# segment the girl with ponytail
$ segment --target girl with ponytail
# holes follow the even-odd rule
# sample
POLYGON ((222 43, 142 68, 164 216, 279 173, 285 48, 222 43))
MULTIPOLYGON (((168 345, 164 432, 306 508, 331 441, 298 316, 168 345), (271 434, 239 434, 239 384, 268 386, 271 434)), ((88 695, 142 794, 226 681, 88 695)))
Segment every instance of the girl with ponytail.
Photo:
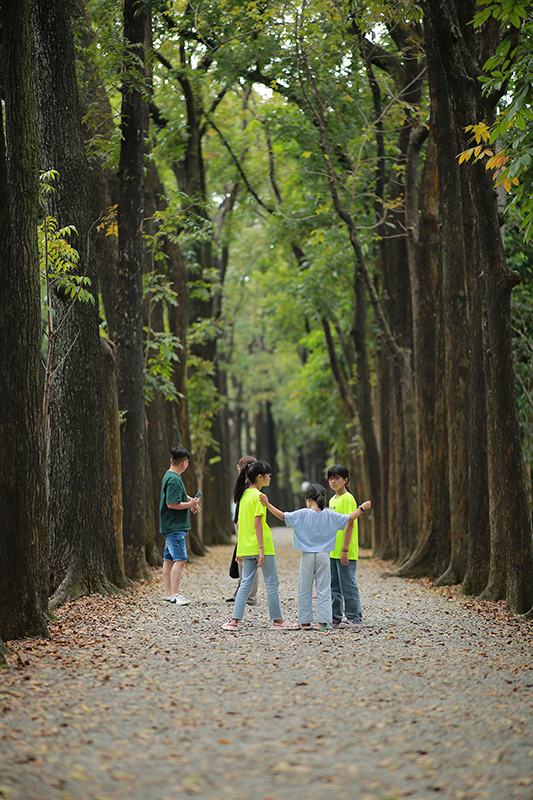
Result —
POLYGON ((241 582, 235 598, 233 617, 221 626, 224 630, 235 631, 243 617, 245 608, 258 568, 262 567, 271 622, 271 629, 288 630, 298 629, 300 625, 288 621, 282 617, 279 599, 277 566, 271 530, 266 522, 266 509, 260 500, 261 489, 270 484, 271 476, 271 467, 267 462, 255 461, 241 469, 234 489, 234 500, 239 506, 237 549, 237 561, 242 564, 242 573, 241 582))

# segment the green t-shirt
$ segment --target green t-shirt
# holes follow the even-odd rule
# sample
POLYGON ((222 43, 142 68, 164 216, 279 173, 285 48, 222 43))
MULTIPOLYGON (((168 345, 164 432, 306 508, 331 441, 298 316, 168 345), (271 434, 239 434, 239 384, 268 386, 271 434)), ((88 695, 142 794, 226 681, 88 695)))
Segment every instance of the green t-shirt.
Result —
POLYGON ((189 509, 171 509, 167 507, 167 503, 176 504, 188 501, 188 496, 181 476, 172 470, 168 470, 163 477, 160 500, 160 532, 164 534, 176 531, 185 531, 190 529, 189 513, 189 509))
POLYGON ((245 490, 240 500, 239 507, 237 549, 237 557, 258 555, 259 547, 256 535, 254 522, 257 515, 262 517, 264 555, 275 555, 272 533, 266 522, 266 507, 262 505, 259 499, 260 490, 250 487, 245 490))
MULTIPOLYGON (((329 502, 329 507, 339 513, 350 514, 357 509, 357 504, 353 495, 347 491, 340 495, 334 495, 329 502)), ((352 536, 347 557, 352 560, 358 560, 358 520, 354 521, 352 536)), ((330 557, 340 559, 342 555, 342 551, 344 539, 344 529, 337 531, 335 551, 330 551, 330 557)))

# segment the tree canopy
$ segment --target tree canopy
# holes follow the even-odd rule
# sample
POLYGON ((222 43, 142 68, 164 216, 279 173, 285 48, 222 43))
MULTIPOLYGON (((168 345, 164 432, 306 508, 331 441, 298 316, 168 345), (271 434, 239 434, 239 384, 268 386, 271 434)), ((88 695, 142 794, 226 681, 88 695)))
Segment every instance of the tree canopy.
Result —
MULTIPOLYGON (((51 381, 46 484, 52 530, 39 529, 44 551, 50 546, 54 577, 36 602, 62 587, 61 599, 142 576, 162 558, 157 522, 160 481, 172 446, 181 443, 193 451, 187 491, 203 490, 203 519, 190 533, 194 555, 232 536, 230 502, 236 460, 248 452, 273 464, 272 502, 290 509, 300 504, 303 480, 323 481, 328 464, 347 463, 356 495, 373 497, 373 513, 364 544, 392 562, 400 575, 428 574, 441 583, 463 583, 466 592, 506 600, 513 611, 526 612, 533 606, 531 521, 532 491, 531 257, 524 241, 531 237, 531 12, 517 0, 340 3, 336 0, 249 0, 124 0, 60 0, 50 20, 34 2, 28 29, 40 55, 23 67, 36 88, 37 112, 4 90, 6 125, 15 108, 37 132, 40 168, 59 174, 56 200, 45 211, 59 229, 76 231, 69 282, 81 286, 88 277, 96 303, 68 305, 60 284, 42 302, 59 319, 67 315, 68 331, 51 381), (95 438, 105 414, 107 430, 92 458, 101 462, 93 502, 68 504, 71 476, 81 477, 78 458, 95 438), (93 530, 93 549, 103 535, 112 568, 91 574, 91 555, 78 545, 85 524, 93 530), (85 380, 93 398, 84 424, 76 410, 85 380), (54 103, 69 92, 69 124, 54 103), (110 367, 111 400, 103 395, 105 363, 110 367)), ((11 4, 1 10, 7 75, 9 65, 11 4)), ((19 132, 3 143, 3 165, 25 144, 19 132)), ((36 410, 20 402, 20 424, 36 410)), ((16 195, 18 186, 4 173, 3 185, 16 195)))

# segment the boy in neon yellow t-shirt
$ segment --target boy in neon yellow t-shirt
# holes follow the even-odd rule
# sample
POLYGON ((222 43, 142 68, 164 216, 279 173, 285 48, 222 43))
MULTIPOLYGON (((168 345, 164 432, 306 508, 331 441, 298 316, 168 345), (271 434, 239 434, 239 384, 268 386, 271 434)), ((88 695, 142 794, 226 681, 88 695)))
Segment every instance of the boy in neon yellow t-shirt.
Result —
MULTIPOLYGON (((340 560, 343 554, 344 530, 337 531, 335 550, 330 551, 331 586, 332 608, 332 627, 357 629, 362 626, 363 620, 359 592, 356 579, 356 572, 358 556, 358 523, 356 519, 353 528, 353 532, 348 550, 348 565, 343 565, 340 560), (346 617, 343 621, 343 611, 346 617)), ((347 488, 349 473, 347 467, 338 464, 329 468, 327 476, 330 487, 336 494, 329 500, 329 507, 339 513, 350 514, 358 508, 355 498, 347 488)))

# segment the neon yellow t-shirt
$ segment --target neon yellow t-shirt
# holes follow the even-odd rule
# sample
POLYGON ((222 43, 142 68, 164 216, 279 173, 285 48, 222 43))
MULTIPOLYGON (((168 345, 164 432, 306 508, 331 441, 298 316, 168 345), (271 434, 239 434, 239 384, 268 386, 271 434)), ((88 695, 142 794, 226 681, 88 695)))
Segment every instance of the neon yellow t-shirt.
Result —
MULTIPOLYGON (((350 514, 358 508, 354 496, 348 491, 347 491, 340 495, 334 495, 329 502, 329 507, 339 513, 350 514)), ((353 531, 349 547, 348 556, 350 560, 358 560, 358 520, 354 520, 353 531)), ((340 559, 342 555, 342 551, 344 539, 344 529, 337 531, 335 551, 330 551, 330 557, 340 559)))
POLYGON ((257 556, 259 552, 259 547, 254 524, 256 516, 262 516, 263 539, 264 555, 275 555, 272 533, 266 522, 266 507, 262 505, 259 499, 260 490, 250 487, 244 491, 239 503, 237 550, 237 556, 257 556))

